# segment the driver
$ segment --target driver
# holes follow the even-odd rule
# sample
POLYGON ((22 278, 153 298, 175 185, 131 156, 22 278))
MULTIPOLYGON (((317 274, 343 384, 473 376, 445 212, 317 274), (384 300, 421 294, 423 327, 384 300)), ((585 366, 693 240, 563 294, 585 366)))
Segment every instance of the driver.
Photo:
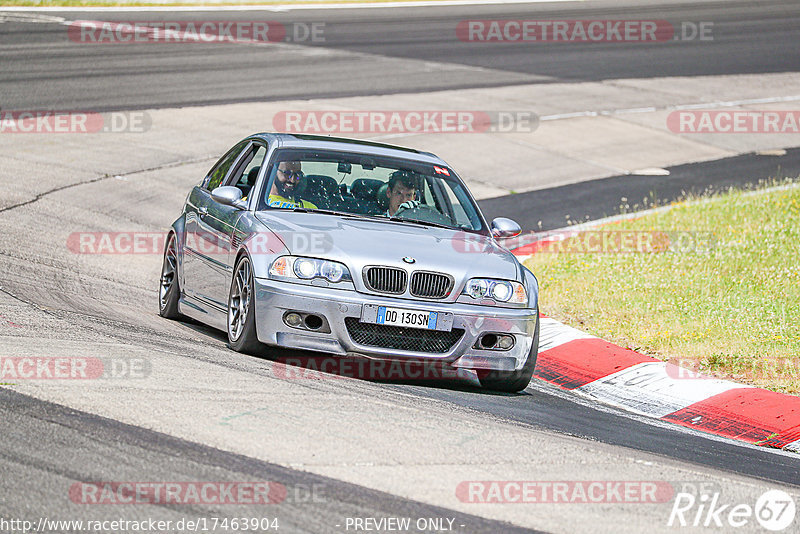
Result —
POLYGON ((298 185, 304 178, 305 176, 301 169, 301 161, 283 161, 278 164, 277 172, 268 199, 268 206, 275 208, 298 208, 317 209, 316 205, 306 200, 295 198, 295 192, 298 185))
POLYGON ((415 208, 421 204, 416 198, 416 182, 412 173, 402 170, 393 172, 389 180, 386 194, 389 200, 389 205, 387 211, 383 214, 388 217, 392 217, 402 210, 415 208))

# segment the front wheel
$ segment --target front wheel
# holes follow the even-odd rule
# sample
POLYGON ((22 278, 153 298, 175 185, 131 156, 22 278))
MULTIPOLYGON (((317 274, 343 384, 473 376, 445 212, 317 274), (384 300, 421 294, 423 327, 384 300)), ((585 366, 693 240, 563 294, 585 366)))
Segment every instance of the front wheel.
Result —
POLYGON ((254 284, 251 260, 244 254, 238 261, 235 267, 228 299, 227 332, 230 347, 238 352, 257 354, 263 347, 257 338, 255 319, 254 284))
POLYGON ((520 370, 512 371, 504 371, 494 370, 478 372, 478 376, 482 387, 493 390, 507 392, 518 392, 524 390, 529 384, 533 374, 538 356, 539 336, 539 319, 537 315, 534 337, 531 348, 527 359, 520 370))

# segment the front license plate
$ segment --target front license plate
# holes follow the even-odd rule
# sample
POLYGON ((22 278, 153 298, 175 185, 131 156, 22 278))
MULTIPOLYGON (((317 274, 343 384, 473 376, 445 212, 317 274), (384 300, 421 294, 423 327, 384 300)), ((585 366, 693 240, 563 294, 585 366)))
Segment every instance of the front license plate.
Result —
POLYGON ((452 330, 453 313, 447 313, 371 305, 365 305, 362 314, 362 322, 405 327, 433 330, 448 331, 452 330))

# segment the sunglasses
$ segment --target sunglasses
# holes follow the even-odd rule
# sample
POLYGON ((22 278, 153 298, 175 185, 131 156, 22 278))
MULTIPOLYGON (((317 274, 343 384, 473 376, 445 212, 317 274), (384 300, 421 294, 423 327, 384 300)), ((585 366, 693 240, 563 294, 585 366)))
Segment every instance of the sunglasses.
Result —
POLYGON ((298 171, 284 170, 279 168, 278 170, 282 173, 287 177, 291 179, 297 180, 301 180, 305 175, 302 171, 298 171))

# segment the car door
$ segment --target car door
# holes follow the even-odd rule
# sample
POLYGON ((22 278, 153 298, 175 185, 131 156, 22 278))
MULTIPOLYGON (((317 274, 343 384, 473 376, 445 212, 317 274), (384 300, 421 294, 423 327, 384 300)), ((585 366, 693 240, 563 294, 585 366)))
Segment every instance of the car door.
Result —
MULTIPOLYGON (((217 307, 226 308, 236 250, 232 245, 233 232, 239 218, 245 214, 246 210, 216 202, 210 195, 214 188, 209 188, 209 194, 204 209, 197 220, 198 236, 201 252, 200 258, 203 264, 198 297, 217 307)), ((266 154, 266 146, 262 143, 253 141, 242 151, 221 185, 240 187, 245 197, 249 192, 247 177, 256 166, 260 168, 266 154)))
POLYGON ((187 200, 185 210, 183 276, 183 289, 186 296, 206 300, 208 289, 209 266, 211 257, 219 258, 219 254, 210 246, 212 239, 207 234, 207 224, 202 220, 206 218, 211 200, 210 192, 215 188, 223 184, 242 154, 250 144, 249 140, 238 144, 226 153, 210 170, 201 184, 194 187, 187 200))

